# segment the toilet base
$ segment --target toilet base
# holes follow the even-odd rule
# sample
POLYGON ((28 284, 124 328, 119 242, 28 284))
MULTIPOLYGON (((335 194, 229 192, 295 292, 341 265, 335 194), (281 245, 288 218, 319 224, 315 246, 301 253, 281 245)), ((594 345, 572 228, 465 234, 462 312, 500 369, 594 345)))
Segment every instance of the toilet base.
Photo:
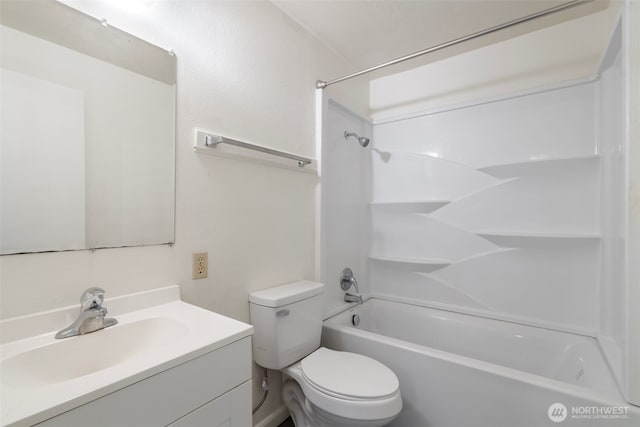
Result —
POLYGON ((292 379, 287 379, 282 386, 282 394, 283 400, 287 408, 296 427, 381 427, 386 425, 392 421, 395 417, 388 418, 381 420, 364 420, 350 419, 331 414, 319 408, 307 399, 298 383, 292 379))

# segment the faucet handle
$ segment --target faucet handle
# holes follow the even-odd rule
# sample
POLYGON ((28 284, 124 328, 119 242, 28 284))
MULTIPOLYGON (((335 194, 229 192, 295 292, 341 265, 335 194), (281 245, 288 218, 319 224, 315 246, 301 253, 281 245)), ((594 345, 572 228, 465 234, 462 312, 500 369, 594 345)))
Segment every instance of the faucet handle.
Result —
POLYGON ((347 291, 352 285, 352 284, 351 280, 353 276, 353 271, 349 268, 347 267, 342 270, 340 277, 340 282, 341 288, 343 291, 347 291))
POLYGON ((93 287, 84 291, 80 298, 81 310, 84 311, 92 309, 100 308, 104 300, 104 296, 105 292, 102 288, 97 287, 93 287))
POLYGON ((340 280, 341 289, 345 291, 349 290, 351 286, 355 287, 357 293, 359 293, 359 289, 357 281, 351 269, 347 267, 343 269, 341 273, 340 280))

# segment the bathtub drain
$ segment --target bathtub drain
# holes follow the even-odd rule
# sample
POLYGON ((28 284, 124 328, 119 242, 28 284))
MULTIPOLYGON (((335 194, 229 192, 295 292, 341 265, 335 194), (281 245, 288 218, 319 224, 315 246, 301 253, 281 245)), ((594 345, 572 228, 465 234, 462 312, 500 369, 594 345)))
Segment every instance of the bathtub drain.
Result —
POLYGON ((360 318, 358 314, 353 314, 352 319, 352 324, 357 327, 358 326, 360 322, 360 318))

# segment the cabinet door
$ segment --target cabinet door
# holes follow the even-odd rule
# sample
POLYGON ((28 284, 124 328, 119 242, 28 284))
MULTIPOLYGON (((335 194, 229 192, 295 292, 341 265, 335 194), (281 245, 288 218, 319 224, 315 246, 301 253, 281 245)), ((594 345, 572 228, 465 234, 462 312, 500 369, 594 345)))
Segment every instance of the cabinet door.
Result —
POLYGON ((250 427, 252 422, 251 407, 251 381, 249 380, 239 386, 206 404, 171 424, 167 427, 250 427))

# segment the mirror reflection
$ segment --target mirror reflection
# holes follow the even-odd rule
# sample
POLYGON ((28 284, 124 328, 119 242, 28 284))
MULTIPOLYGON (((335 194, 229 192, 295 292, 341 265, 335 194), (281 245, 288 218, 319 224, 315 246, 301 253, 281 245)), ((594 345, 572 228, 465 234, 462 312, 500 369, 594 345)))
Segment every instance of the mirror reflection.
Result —
POLYGON ((174 162, 176 58, 173 54, 103 23, 55 1, 4 1, 0 3, 1 43, 0 196, 0 253, 5 254, 173 243, 174 238, 174 162))

